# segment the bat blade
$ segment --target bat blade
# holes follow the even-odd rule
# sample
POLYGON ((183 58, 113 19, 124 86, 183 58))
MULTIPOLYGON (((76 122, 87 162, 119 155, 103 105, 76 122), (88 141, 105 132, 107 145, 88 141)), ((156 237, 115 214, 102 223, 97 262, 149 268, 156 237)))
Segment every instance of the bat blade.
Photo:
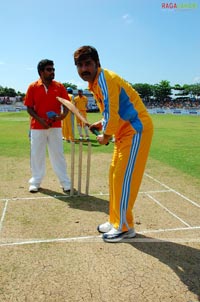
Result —
MULTIPOLYGON (((90 125, 90 123, 83 117, 74 104, 73 104, 69 101, 65 99, 60 97, 56 97, 58 101, 68 108, 71 112, 75 114, 79 119, 89 127, 90 125)), ((94 127, 90 129, 91 132, 97 136, 100 134, 98 130, 94 127)), ((110 143, 105 144, 107 145, 110 143)))
POLYGON ((69 101, 63 98, 59 97, 57 97, 57 100, 63 104, 65 106, 80 119, 84 123, 88 126, 90 126, 90 125, 86 118, 84 118, 74 104, 73 104, 69 101))

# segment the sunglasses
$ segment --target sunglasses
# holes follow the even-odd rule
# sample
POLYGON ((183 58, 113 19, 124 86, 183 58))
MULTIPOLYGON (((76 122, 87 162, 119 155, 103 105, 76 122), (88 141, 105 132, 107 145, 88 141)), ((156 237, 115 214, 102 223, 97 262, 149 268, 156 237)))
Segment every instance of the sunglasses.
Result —
POLYGON ((52 72, 53 71, 54 73, 55 69, 56 68, 47 67, 49 68, 45 68, 45 71, 52 72))

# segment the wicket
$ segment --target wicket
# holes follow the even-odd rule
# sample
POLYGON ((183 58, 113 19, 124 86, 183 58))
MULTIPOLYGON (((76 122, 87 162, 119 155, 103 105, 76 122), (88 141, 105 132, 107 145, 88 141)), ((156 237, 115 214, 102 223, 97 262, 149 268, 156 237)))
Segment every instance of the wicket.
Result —
MULTIPOLYGON (((75 175, 75 162, 76 154, 75 142, 71 142, 71 183, 70 196, 81 196, 82 178, 82 173, 83 149, 83 143, 84 142, 80 141, 76 144, 78 144, 78 188, 77 193, 76 195, 74 191, 75 175)), ((87 154, 86 171, 85 176, 86 174, 85 189, 85 195, 88 195, 89 193, 90 170, 91 162, 91 143, 89 140, 87 143, 87 154)))

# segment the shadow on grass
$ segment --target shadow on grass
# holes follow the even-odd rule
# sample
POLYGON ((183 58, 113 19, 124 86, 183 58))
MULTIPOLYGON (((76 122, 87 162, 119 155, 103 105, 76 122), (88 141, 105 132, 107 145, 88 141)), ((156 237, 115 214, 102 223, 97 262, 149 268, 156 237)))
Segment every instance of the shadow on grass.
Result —
MULTIPOLYGON (((109 205, 108 201, 103 199, 88 195, 74 196, 70 196, 66 194, 58 192, 43 188, 42 189, 41 187, 39 192, 45 195, 51 196, 61 201, 66 203, 72 208, 79 209, 85 211, 96 211, 103 212, 107 214, 109 213, 109 205)), ((75 193, 76 195, 76 190, 75 193)))
POLYGON ((145 253, 157 259, 161 262, 170 267, 176 274, 183 283, 187 286, 189 291, 194 293, 198 297, 198 301, 200 301, 200 250, 189 246, 179 244, 172 242, 159 240, 139 234, 138 234, 135 242, 128 243, 133 247, 139 250, 143 253, 145 253))

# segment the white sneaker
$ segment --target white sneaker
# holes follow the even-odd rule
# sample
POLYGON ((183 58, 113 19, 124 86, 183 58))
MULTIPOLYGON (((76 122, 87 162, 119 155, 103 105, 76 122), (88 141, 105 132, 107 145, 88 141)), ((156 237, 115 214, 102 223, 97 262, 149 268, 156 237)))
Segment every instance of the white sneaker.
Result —
POLYGON ((30 185, 29 188, 29 192, 34 193, 38 192, 38 188, 39 189, 36 185, 30 185))
POLYGON ((113 227, 111 223, 109 222, 105 222, 107 223, 102 224, 97 227, 97 230, 101 233, 106 233, 110 231, 113 227))
POLYGON ((113 227, 109 232, 105 233, 104 233, 102 237, 104 241, 109 242, 118 242, 123 240, 124 239, 130 239, 136 237, 136 234, 134 229, 133 228, 123 232, 121 231, 119 231, 113 227))

